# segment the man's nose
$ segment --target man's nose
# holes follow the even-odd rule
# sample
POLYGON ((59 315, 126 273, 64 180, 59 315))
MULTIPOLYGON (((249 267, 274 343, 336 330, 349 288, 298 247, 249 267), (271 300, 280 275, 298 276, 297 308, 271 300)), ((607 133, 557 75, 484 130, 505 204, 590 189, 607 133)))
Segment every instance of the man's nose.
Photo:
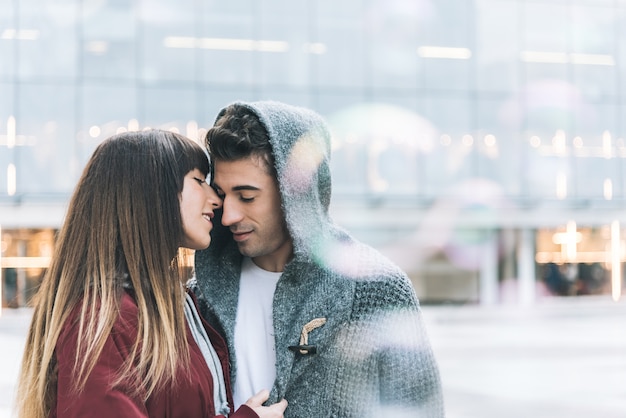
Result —
POLYGON ((222 216, 221 221, 224 226, 231 226, 236 224, 242 220, 243 216, 242 212, 239 209, 238 205, 227 197, 225 197, 222 203, 222 216))

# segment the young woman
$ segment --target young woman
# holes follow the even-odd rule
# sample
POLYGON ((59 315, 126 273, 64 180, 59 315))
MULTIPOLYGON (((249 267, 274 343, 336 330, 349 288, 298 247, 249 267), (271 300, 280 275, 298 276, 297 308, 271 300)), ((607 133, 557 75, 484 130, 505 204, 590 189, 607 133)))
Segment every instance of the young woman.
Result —
POLYGON ((107 139, 98 146, 84 170, 70 202, 64 224, 59 233, 52 260, 36 297, 33 317, 26 344, 18 386, 17 408, 19 418, 86 417, 175 417, 196 418, 222 416, 275 418, 283 416, 286 400, 268 407, 261 406, 270 393, 259 392, 233 413, 226 345, 222 338, 198 314, 194 296, 185 289, 178 248, 203 249, 210 246, 213 212, 221 206, 221 201, 206 181, 209 165, 204 149, 189 139, 168 131, 150 130, 120 134, 107 139))

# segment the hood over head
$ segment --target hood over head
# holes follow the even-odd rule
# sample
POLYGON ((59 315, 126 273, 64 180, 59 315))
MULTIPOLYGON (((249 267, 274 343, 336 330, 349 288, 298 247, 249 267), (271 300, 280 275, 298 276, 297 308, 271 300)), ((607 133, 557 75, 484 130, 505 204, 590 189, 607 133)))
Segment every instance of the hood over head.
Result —
MULTIPOLYGON (((274 101, 261 101, 257 102, 236 102, 228 106, 242 106, 253 112, 267 131, 272 149, 282 203, 288 229, 293 240, 295 256, 315 260, 323 256, 320 252, 330 244, 329 239, 338 234, 343 235, 332 222, 328 214, 331 195, 331 179, 330 166, 331 136, 327 125, 320 115, 311 110, 274 101)), ((227 108, 223 108, 217 116, 216 124, 224 114, 227 108)), ((220 228, 216 233, 229 233, 220 228)))

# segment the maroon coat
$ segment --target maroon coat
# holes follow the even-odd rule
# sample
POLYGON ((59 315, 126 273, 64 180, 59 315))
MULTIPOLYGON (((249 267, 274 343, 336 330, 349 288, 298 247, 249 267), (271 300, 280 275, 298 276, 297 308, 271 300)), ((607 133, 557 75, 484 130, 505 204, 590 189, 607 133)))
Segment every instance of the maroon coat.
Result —
MULTIPOLYGON (((128 356, 135 341, 137 329, 138 309, 134 298, 125 292, 120 303, 120 315, 105 343, 102 353, 88 379, 84 391, 78 395, 71 393, 74 363, 77 353, 78 326, 69 324, 76 324, 77 309, 68 319, 61 332, 56 347, 56 357, 58 365, 58 378, 57 401, 48 418, 99 417, 132 418, 142 417, 159 418, 216 418, 213 400, 213 383, 210 371, 200 350, 187 325, 187 336, 190 346, 190 380, 183 377, 185 371, 181 370, 178 387, 152 394, 146 402, 133 395, 128 385, 122 384, 112 389, 111 383, 128 356)), ((229 405, 233 405, 229 377, 229 370, 226 344, 216 331, 205 322, 207 334, 220 358, 226 379, 227 391, 229 405)), ((230 415, 231 418, 258 418, 257 414, 244 404, 235 413, 230 415)))

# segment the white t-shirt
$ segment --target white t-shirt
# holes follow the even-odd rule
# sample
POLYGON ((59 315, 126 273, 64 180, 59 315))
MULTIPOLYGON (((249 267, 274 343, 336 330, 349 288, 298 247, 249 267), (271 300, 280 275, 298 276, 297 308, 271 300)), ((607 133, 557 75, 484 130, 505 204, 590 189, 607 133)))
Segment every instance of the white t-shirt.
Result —
POLYGON ((252 396, 262 389, 271 389, 275 379, 275 348, 272 311, 272 305, 274 292, 281 273, 271 272, 266 271, 256 266, 250 258, 244 257, 242 264, 239 295, 234 337, 234 344, 237 363, 236 379, 233 389, 234 406, 235 410, 252 396))

